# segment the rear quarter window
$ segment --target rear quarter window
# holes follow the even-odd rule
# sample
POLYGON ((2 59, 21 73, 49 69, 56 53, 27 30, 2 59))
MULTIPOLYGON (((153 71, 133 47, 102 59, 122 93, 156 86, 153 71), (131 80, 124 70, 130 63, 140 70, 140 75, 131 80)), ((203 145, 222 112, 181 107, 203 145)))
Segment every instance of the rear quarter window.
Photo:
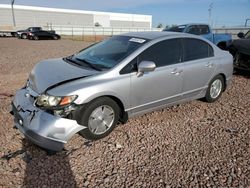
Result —
POLYGON ((188 61, 200 59, 206 58, 214 56, 214 52, 212 47, 206 42, 202 40, 197 39, 185 38, 183 40, 183 61, 188 61))

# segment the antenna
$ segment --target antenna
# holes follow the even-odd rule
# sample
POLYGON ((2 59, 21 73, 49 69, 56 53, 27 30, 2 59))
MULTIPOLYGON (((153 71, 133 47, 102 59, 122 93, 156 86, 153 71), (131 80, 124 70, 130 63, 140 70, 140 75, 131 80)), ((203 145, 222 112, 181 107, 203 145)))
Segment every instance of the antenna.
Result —
POLYGON ((209 6, 208 10, 209 14, 209 23, 212 27, 212 18, 211 20, 212 15, 213 3, 210 3, 209 6))

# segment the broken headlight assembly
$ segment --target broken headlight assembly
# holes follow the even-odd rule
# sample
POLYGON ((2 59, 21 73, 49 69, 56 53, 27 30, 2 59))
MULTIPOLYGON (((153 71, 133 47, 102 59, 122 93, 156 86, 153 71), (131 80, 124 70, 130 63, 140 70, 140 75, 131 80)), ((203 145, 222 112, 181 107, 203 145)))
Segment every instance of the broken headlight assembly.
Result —
POLYGON ((66 96, 60 97, 62 96, 53 96, 44 94, 39 96, 38 95, 36 102, 35 101, 36 106, 46 110, 52 111, 55 115, 62 116, 66 116, 73 110, 75 110, 73 103, 76 100, 77 96, 77 95, 66 96))

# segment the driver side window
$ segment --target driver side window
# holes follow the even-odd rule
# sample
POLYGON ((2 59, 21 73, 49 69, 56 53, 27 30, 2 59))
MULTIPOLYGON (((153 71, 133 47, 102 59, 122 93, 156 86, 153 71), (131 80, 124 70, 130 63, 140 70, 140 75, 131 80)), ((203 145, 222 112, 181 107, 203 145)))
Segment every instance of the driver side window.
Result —
POLYGON ((153 61, 156 65, 156 67, 161 67, 170 65, 178 63, 181 61, 181 57, 182 49, 181 40, 179 39, 167 39, 169 40, 161 41, 151 46, 144 51, 137 57, 125 66, 120 72, 120 74, 125 74, 137 71, 137 64, 143 61, 153 61))

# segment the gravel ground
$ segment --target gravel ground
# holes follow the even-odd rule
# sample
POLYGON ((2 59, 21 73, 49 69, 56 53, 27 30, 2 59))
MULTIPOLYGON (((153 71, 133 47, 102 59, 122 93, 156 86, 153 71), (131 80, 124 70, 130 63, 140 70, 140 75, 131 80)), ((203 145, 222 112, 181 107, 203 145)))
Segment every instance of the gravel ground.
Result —
POLYGON ((53 41, 30 41, 7 38, 0 38, 0 152, 0 187, 119 187, 189 187, 204 187, 250 187, 250 75, 235 75, 231 85, 223 94, 221 99, 213 104, 209 104, 198 100, 151 113, 140 117, 134 118, 124 125, 118 126, 110 136, 98 141, 90 142, 76 134, 65 147, 64 151, 51 156, 25 139, 13 126, 13 118, 8 112, 12 95, 18 88, 22 87, 30 71, 36 62, 43 59, 60 57, 69 55, 89 45, 88 43, 67 40, 53 41))

